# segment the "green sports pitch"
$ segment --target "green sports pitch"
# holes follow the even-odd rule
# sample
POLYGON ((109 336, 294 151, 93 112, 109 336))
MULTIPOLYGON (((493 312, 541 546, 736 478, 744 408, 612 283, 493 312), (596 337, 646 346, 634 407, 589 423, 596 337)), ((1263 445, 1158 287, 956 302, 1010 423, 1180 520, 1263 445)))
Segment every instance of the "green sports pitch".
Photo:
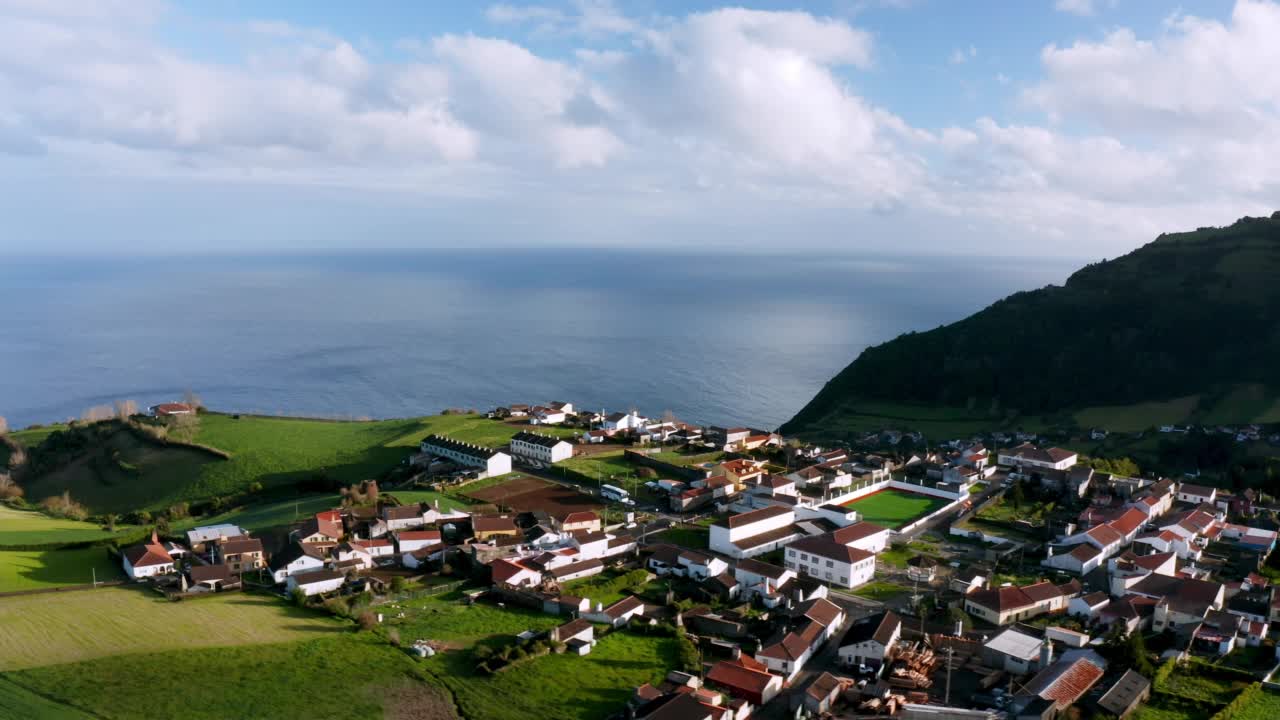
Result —
POLYGON ((948 500, 927 495, 892 489, 885 489, 864 497, 844 503, 842 507, 850 508, 858 512, 861 520, 866 520, 893 529, 901 527, 948 504, 948 500))

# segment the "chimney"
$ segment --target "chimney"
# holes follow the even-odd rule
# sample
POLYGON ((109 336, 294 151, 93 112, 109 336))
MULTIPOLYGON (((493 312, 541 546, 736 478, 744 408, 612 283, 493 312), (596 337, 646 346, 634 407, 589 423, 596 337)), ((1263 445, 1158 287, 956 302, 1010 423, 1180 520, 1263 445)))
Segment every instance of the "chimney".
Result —
POLYGON ((1053 547, 1051 544, 1046 546, 1047 550, 1047 557, 1053 557, 1053 547))
POLYGON ((599 613, 603 611, 603 605, 601 602, 597 602, 595 606, 595 612, 599 613))
POLYGON ((1040 669, 1043 669, 1049 666, 1053 661, 1053 652, 1052 643, 1050 639, 1046 637, 1043 641, 1040 652, 1040 669))
POLYGON ((957 621, 955 625, 955 633, 954 633, 956 637, 963 637, 963 621, 957 621))
POLYGON ((731 650, 731 658, 736 661, 740 660, 742 653, 741 646, 735 644, 731 650))

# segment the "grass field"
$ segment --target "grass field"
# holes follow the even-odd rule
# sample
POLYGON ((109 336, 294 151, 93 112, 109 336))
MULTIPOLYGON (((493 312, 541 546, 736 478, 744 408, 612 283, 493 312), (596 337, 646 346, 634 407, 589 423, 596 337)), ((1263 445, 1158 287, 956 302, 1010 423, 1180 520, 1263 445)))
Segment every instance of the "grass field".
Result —
MULTIPOLYGON (((33 511, 17 510, 0 504, 0 549, 7 546, 86 542, 106 539, 114 536, 101 526, 91 523, 55 518, 33 511)), ((116 535, 132 531, 132 527, 118 526, 116 535)))
POLYGON ((853 590, 853 594, 862 597, 874 600, 880 601, 910 593, 910 589, 889 583, 876 581, 873 581, 853 590))
POLYGON ((1075 413, 1074 417, 1082 428, 1103 428, 1109 431, 1135 432, 1166 424, 1176 424, 1184 422, 1195 409, 1199 400, 1198 394, 1161 402, 1152 402, 1121 406, 1105 406, 1086 408, 1075 413))
MULTIPOLYGON (((189 518, 172 523, 171 527, 176 532, 182 532, 198 526, 226 523, 233 523, 252 531, 260 531, 265 529, 290 525, 297 520, 305 519, 319 512, 338 507, 342 496, 334 494, 305 496, 297 499, 278 501, 231 510, 214 516, 193 519, 189 518)), ((393 495, 403 503, 440 501, 442 508, 452 509, 465 507, 465 504, 453 498, 431 491, 410 490, 406 491, 387 491, 384 495, 393 495)))
POLYGON ((690 549, 707 549, 709 545, 709 530, 705 528, 676 527, 661 532, 653 536, 653 541, 671 544, 690 549))
POLYGON ((347 632, 305 642, 180 650, 118 657, 9 673, 8 681, 105 718, 256 718, 278 720, 325 718, 341 719, 383 717, 450 718, 451 706, 443 694, 420 681, 415 661, 372 635, 347 632), (412 705, 397 712, 396 704, 408 701, 412 705))
POLYGON ((941 508, 948 503, 946 499, 892 489, 886 489, 856 500, 845 503, 843 506, 857 511, 862 519, 893 529, 903 526, 915 519, 941 508))
POLYGON ((906 568, 908 560, 917 555, 931 555, 936 557, 939 549, 937 545, 930 543, 914 541, 905 544, 893 545, 877 555, 877 563, 895 567, 906 568))
POLYGON ((89 547, 87 548, 44 550, 0 550, 0 592, 7 592, 87 584, 94 580, 94 570, 98 582, 123 579, 122 567, 109 557, 105 547, 89 547))
MULTIPOLYGON (((159 447, 140 441, 127 432, 116 433, 108 444, 136 472, 122 472, 111 464, 84 458, 27 485, 28 497, 38 499, 70 489, 73 497, 99 512, 122 512, 140 508, 159 509, 180 502, 240 494, 256 481, 265 487, 290 486, 319 473, 345 484, 378 477, 413 453, 424 435, 436 433, 479 444, 502 444, 523 427, 468 414, 366 422, 334 422, 320 420, 203 414, 196 442, 230 453, 229 461, 183 447, 159 447)), ((572 430, 547 428, 543 432, 571 436, 572 430)))
POLYGON ((1246 703, 1239 709, 1238 713, 1232 716, 1232 720, 1274 720, 1280 716, 1280 694, 1264 690, 1255 695, 1252 701, 1246 703))
POLYGON ((404 642, 408 643, 418 639, 443 641, 453 647, 469 647, 481 641, 497 637, 515 636, 527 630, 542 631, 548 630, 562 623, 560 618, 517 607, 502 608, 482 603, 469 606, 444 598, 422 598, 396 604, 392 610, 405 612, 407 618, 387 620, 387 625, 398 629, 404 642))
POLYGON ((639 466, 633 464, 625 459, 623 450, 616 453, 605 453, 596 455, 575 457, 557 464, 556 467, 562 468, 578 472, 590 478, 599 478, 606 483, 610 481, 611 475, 620 480, 625 477, 636 478, 636 472, 639 466))
POLYGON ((691 455, 673 451, 661 451, 648 456, 674 465, 685 466, 693 466, 708 463, 718 463, 725 457, 725 453, 721 451, 715 451, 691 455))
POLYGON ((840 407, 826 417, 796 432, 796 436, 814 439, 832 438, 845 439, 850 435, 893 428, 917 431, 932 439, 944 439, 966 437, 988 430, 1011 426, 1031 431, 1040 430, 1044 421, 1035 417, 1020 417, 1010 423, 979 412, 970 412, 962 408, 874 402, 862 402, 853 407, 840 407))
POLYGON ((1154 694, 1151 699, 1139 707, 1137 711, 1130 716, 1131 720, 1201 720, 1205 717, 1203 709, 1198 706, 1180 703, 1174 699, 1154 694))
POLYGON ((34 720, 87 720, 92 717, 74 708, 40 696, 0 676, 0 718, 30 718, 34 720))
POLYGON ((214 646, 256 644, 308 639, 343 631, 343 626, 319 615, 289 607, 273 598, 235 593, 173 603, 142 587, 123 587, 61 593, 17 596, 0 599, 0 671, 78 661, 114 655, 214 646))
POLYGON ((462 715, 471 720, 507 720, 514 717, 538 718, 542 720, 598 720, 619 711, 638 685, 658 682, 676 665, 676 644, 673 638, 645 637, 615 632, 601 639, 589 655, 582 657, 568 654, 543 656, 520 663, 493 676, 482 676, 475 673, 469 653, 446 652, 424 663, 424 667, 452 691, 462 715))

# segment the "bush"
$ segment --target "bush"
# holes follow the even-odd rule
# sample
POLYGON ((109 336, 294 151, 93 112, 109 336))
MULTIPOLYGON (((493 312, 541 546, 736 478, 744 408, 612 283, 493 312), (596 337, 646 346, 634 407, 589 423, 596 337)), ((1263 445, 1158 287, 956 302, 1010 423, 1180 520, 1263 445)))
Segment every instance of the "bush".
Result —
POLYGON ((64 491, 63 495, 47 498, 40 503, 43 510, 52 516, 76 520, 83 520, 88 517, 88 510, 71 498, 69 491, 64 491))
POLYGON ((378 621, 376 615, 372 612, 366 610, 358 615, 357 620, 360 631, 371 631, 378 626, 378 621))
POLYGON ((298 607, 305 607, 308 603, 308 596, 299 588, 295 588, 290 594, 290 599, 293 604, 298 607))
POLYGON ((397 576, 390 581, 390 591, 397 593, 401 593, 405 591, 407 583, 403 577, 397 576))

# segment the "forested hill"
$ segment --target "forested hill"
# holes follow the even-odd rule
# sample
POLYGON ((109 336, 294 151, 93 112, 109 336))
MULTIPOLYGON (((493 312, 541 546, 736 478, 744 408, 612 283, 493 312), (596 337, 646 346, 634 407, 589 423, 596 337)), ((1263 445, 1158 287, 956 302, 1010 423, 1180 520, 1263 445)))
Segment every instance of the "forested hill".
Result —
MULTIPOLYGON (((1123 257, 1087 266, 1074 273, 1064 285, 1014 294, 961 321, 926 332, 910 333, 866 350, 831 381, 782 430, 804 435, 824 427, 841 427, 860 407, 945 406, 999 420, 1051 415, 1089 406, 1115 406, 1199 396, 1189 415, 1205 411, 1204 404, 1246 385, 1270 401, 1280 389, 1280 214, 1265 218, 1244 218, 1228 227, 1165 235, 1123 257)), ((1241 417, 1217 421, 1247 422, 1255 418, 1241 417)))

